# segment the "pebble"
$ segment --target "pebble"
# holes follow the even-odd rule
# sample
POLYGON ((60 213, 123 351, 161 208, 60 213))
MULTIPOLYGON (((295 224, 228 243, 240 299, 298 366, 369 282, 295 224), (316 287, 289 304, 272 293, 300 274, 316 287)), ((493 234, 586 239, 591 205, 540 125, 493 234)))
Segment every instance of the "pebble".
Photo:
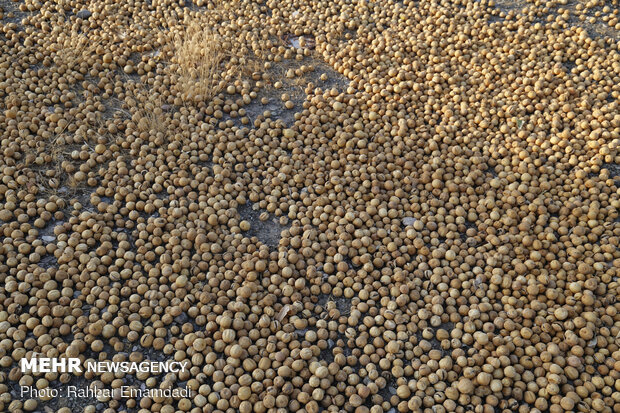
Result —
POLYGON ((79 11, 76 14, 77 17, 83 19, 88 19, 92 14, 92 12, 87 9, 83 9, 79 11))

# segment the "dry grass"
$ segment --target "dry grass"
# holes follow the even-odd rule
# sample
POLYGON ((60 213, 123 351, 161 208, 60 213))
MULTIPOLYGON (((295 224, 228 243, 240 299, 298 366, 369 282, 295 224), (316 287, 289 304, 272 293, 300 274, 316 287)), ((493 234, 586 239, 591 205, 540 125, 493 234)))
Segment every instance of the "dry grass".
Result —
MULTIPOLYGON (((173 133, 169 123, 171 118, 164 110, 164 101, 160 95, 149 90, 145 84, 138 84, 135 90, 137 105, 131 109, 131 113, 128 113, 135 125, 136 130, 145 136, 147 136, 150 143, 154 147, 159 146, 169 141, 173 133)), ((123 144, 123 139, 120 134, 116 142, 120 146, 126 148, 123 144)))
MULTIPOLYGON (((186 102, 210 100, 235 80, 241 80, 263 69, 261 55, 264 51, 252 52, 248 46, 241 39, 227 38, 211 30, 213 24, 197 19, 186 22, 182 31, 174 36, 172 44, 173 54, 172 62, 177 65, 178 73, 177 86, 186 102)), ((212 11, 219 14, 220 9, 212 11)))
POLYGON ((167 132, 166 120, 162 108, 162 103, 160 99, 155 97, 150 97, 144 105, 144 107, 138 111, 136 117, 138 130, 141 132, 147 132, 155 134, 167 132))
POLYGON ((101 40, 92 41, 86 34, 80 33, 72 29, 67 36, 64 32, 59 35, 57 43, 53 47, 60 62, 66 64, 71 68, 83 61, 83 59, 96 53, 97 48, 101 45, 101 40))
POLYGON ((221 37, 197 22, 191 22, 181 35, 177 36, 174 42, 174 59, 179 68, 179 80, 178 85, 183 95, 186 100, 209 100, 219 93, 224 87, 226 83, 222 76, 224 70, 223 63, 228 54, 223 47, 221 37))

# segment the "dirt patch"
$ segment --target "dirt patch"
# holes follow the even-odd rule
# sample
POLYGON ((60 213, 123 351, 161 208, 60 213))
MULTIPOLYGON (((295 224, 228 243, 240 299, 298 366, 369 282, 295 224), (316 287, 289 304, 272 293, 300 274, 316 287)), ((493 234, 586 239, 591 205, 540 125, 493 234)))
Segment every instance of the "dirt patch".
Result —
POLYGON ((250 237, 256 237, 260 242, 273 248, 277 247, 281 238, 281 232, 290 227, 288 226, 281 225, 278 219, 272 215, 268 215, 267 219, 261 220, 261 214, 265 213, 267 212, 262 211, 249 202, 237 208, 238 211, 242 219, 247 220, 251 226, 246 235, 250 237))

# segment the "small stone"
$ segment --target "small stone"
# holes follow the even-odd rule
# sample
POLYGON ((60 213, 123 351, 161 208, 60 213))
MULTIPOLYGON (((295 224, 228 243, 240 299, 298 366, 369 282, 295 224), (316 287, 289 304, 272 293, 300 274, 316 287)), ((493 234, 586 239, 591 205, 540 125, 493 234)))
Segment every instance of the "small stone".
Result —
POLYGON ((88 9, 85 9, 78 11, 76 15, 79 18, 83 19, 87 19, 93 14, 88 9))
POLYGON ((186 313, 181 313, 179 316, 175 317, 175 321, 180 324, 182 324, 186 323, 189 319, 189 318, 186 313))

